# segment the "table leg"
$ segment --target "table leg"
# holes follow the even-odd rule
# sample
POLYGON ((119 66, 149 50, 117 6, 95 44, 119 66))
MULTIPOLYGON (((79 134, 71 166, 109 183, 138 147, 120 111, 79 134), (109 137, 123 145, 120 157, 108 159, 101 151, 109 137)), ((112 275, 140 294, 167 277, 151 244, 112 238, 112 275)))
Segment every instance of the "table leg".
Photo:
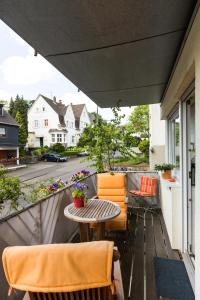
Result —
POLYGON ((87 223, 79 223, 80 235, 80 241, 83 242, 89 242, 90 240, 90 234, 89 229, 90 231, 89 224, 87 223))
POLYGON ((96 238, 97 242, 99 240, 104 240, 105 236, 105 222, 100 222, 96 224, 96 238))

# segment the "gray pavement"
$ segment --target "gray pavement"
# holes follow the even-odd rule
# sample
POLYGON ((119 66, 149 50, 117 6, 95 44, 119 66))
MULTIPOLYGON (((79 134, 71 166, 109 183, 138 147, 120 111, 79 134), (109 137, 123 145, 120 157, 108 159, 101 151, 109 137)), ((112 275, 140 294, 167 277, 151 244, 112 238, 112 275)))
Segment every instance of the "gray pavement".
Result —
POLYGON ((85 169, 91 171, 91 172, 95 170, 94 167, 91 167, 92 162, 88 161, 83 161, 83 158, 72 158, 68 160, 70 161, 64 162, 40 162, 35 164, 31 164, 26 167, 28 168, 20 169, 16 170, 9 173, 10 176, 19 176, 21 180, 22 183, 29 185, 33 184, 40 181, 44 181, 49 179, 53 179, 55 180, 60 178, 64 180, 66 180, 70 178, 73 174, 83 169, 85 169))

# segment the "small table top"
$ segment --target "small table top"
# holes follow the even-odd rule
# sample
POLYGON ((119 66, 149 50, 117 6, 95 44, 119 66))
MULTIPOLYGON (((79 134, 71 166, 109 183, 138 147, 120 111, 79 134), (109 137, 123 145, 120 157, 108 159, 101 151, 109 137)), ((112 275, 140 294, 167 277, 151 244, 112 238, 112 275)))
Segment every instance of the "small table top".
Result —
POLYGON ((79 208, 75 208, 73 203, 72 203, 65 207, 64 211, 64 215, 70 219, 75 221, 78 222, 85 223, 100 222, 104 222, 108 220, 110 220, 116 217, 120 214, 121 210, 119 206, 111 201, 107 200, 91 199, 87 201, 87 205, 85 207, 79 208))

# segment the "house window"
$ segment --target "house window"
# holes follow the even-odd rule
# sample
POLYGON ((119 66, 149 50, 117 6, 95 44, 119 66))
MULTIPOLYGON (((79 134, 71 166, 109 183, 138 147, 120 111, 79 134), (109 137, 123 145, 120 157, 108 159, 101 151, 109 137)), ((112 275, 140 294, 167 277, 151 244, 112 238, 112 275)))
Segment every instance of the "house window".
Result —
POLYGON ((39 127, 39 121, 38 120, 34 120, 34 127, 37 128, 39 127))
POLYGON ((44 126, 47 127, 48 127, 48 119, 45 119, 44 122, 44 126))
POLYGON ((5 137, 6 135, 6 129, 4 127, 0 127, 0 137, 5 137))
POLYGON ((72 143, 76 142, 75 141, 75 136, 72 136, 72 143))
POLYGON ((62 134, 57 134, 57 143, 62 143, 62 134))
POLYGON ((43 107, 42 110, 45 111, 45 107, 43 107))
POLYGON ((63 138, 64 144, 66 141, 66 133, 65 135, 64 133, 63 138))
POLYGON ((178 168, 180 165, 180 121, 179 112, 177 109, 168 120, 168 128, 169 146, 169 162, 177 166, 178 168))
POLYGON ((51 134, 51 137, 52 143, 55 143, 55 134, 51 134))

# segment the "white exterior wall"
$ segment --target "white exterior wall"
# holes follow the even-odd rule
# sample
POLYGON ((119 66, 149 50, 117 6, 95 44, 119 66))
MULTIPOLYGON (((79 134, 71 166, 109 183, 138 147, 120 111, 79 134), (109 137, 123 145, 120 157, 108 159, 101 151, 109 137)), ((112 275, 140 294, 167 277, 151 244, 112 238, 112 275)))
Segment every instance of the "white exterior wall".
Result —
POLYGON ((72 109, 71 105, 72 104, 68 105, 64 120, 65 120, 66 128, 68 132, 67 135, 67 146, 76 146, 76 137, 75 120, 74 114, 72 109), (72 142, 72 138, 74 135, 74 142, 72 142))
POLYGON ((80 117, 80 129, 81 130, 77 131, 76 136, 76 141, 78 144, 78 141, 80 137, 80 136, 84 130, 84 129, 87 125, 91 124, 90 118, 86 108, 86 106, 84 106, 82 113, 80 117))
POLYGON ((197 14, 190 32, 187 40, 176 68, 171 80, 170 84, 163 101, 162 108, 162 116, 166 118, 172 109, 177 102, 180 101, 181 97, 192 81, 195 79, 195 111, 196 141, 195 139, 196 147, 196 175, 195 197, 196 201, 195 206, 195 299, 200 300, 200 284, 199 286, 200 278, 200 236, 199 232, 200 224, 200 201, 198 201, 200 192, 200 121, 199 123, 200 117, 200 9, 197 14))
POLYGON ((40 142, 39 137, 43 137, 44 139, 44 145, 50 146, 51 142, 51 134, 49 133, 49 129, 56 128, 60 128, 58 127, 59 123, 59 119, 57 114, 48 104, 41 96, 39 96, 34 103, 30 109, 28 113, 28 132, 35 132, 35 141, 33 135, 31 135, 32 141, 34 143, 34 147, 40 147, 40 142), (44 120, 48 118, 48 125, 46 128, 44 125, 44 120), (38 120, 39 126, 38 124, 38 128, 35 127, 34 122, 36 120, 38 120), (45 111, 43 111, 43 108, 45 108, 45 111))
POLYGON ((150 164, 150 170, 154 170, 155 164, 160 164, 165 162, 165 121, 160 119, 160 104, 154 104, 149 106, 149 110, 150 118, 149 122, 150 128, 150 154, 149 158, 150 164))

